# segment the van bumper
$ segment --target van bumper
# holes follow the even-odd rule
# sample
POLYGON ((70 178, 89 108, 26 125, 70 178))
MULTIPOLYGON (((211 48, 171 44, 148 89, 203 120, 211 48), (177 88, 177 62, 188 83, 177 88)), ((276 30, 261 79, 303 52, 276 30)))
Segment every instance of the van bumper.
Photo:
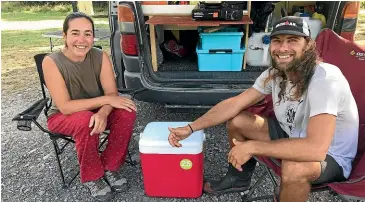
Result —
POLYGON ((134 89, 145 88, 148 90, 135 95, 135 99, 142 101, 156 103, 160 103, 170 105, 203 105, 211 106, 216 104, 230 97, 232 97, 240 93, 246 89, 235 89, 229 90, 226 89, 222 90, 201 88, 201 89, 194 88, 194 90, 190 90, 189 88, 174 88, 173 90, 169 90, 169 88, 156 90, 143 86, 141 79, 141 73, 125 71, 124 76, 125 84, 128 89, 134 89))

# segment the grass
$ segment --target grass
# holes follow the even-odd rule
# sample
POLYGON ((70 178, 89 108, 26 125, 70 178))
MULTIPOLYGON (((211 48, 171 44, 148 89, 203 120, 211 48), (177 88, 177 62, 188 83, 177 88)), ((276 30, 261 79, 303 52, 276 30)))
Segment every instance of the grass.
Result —
MULTIPOLYGON (((27 4, 20 2, 13 1, 9 2, 10 1, 4 1, 1 5, 1 16, 2 20, 9 21, 33 21, 46 20, 44 19, 51 20, 63 20, 67 14, 72 13, 72 7, 71 3, 67 2, 53 2, 58 4, 56 5, 48 4, 46 3, 34 2, 34 5, 30 5, 31 1, 27 4)), ((106 16, 109 9, 102 7, 94 6, 94 12, 95 16, 106 16)))
MULTIPOLYGON (((1 36, 2 40, 1 49, 2 50, 1 59, 2 94, 4 94, 20 92, 29 85, 29 80, 37 81, 38 77, 35 67, 33 56, 39 53, 50 53, 50 47, 49 38, 41 36, 45 33, 60 30, 58 29, 45 29, 47 30, 27 31, 1 31, 1 36)), ((95 43, 95 45, 101 45, 106 52, 110 55, 109 40, 103 40, 95 43)), ((58 50, 63 47, 63 39, 53 39, 54 51, 58 50)), ((104 25, 98 25, 97 27, 106 26, 104 25)))
POLYGON ((2 45, 1 63, 2 69, 1 68, 2 86, 2 94, 21 92, 28 84, 30 80, 37 81, 37 73, 35 68, 34 61, 33 57, 35 54, 48 52, 50 51, 49 44, 49 40, 41 36, 43 32, 58 30, 56 29, 47 29, 49 30, 29 31, 1 31, 2 45), (24 78, 19 78, 21 74, 24 78))
MULTIPOLYGON (((30 55, 34 55, 41 52, 50 52, 50 47, 49 38, 41 36, 45 33, 60 30, 58 29, 45 29, 47 30, 27 31, 1 31, 2 45, 1 44, 2 52, 2 70, 7 70, 15 67, 19 64, 24 65, 24 63, 29 64, 33 63, 33 57, 24 57, 24 52, 30 52, 30 55), (21 52, 23 54, 18 54, 21 52)), ((95 43, 95 45, 101 45, 105 50, 109 50, 109 40, 103 40, 95 43)), ((53 43, 56 47, 56 50, 64 45, 62 39, 53 39, 53 43)), ((104 25, 97 25, 98 28, 106 26, 104 25)))
POLYGON ((1 31, 2 45, 2 52, 1 56, 2 62, 2 74, 14 70, 12 69, 17 69, 31 66, 33 63, 33 55, 43 52, 49 52, 50 50, 49 39, 41 36, 44 33, 50 31, 55 31, 58 29, 47 29, 49 30, 29 31, 1 31))
POLYGON ((3 1, 1 7, 1 16, 2 20, 11 21, 36 21, 45 19, 54 20, 63 19, 68 13, 72 12, 72 5, 70 4, 48 5, 50 4, 37 5, 35 1, 34 5, 29 4, 25 4, 21 2, 9 2, 3 1))
POLYGON ((38 47, 44 47, 48 45, 49 47, 49 42, 46 38, 42 37, 42 34, 49 32, 56 31, 60 29, 46 29, 48 30, 27 31, 3 31, 1 32, 2 42, 2 51, 4 52, 23 49, 28 49, 38 47))
MULTIPOLYGON (((67 15, 71 12, 48 11, 47 12, 43 12, 39 13, 35 12, 21 12, 17 13, 9 12, 2 12, 1 15, 2 20, 7 21, 31 21, 50 20, 64 20, 67 15)), ((106 14, 95 14, 94 20, 103 20, 107 21, 107 17, 106 19, 105 16, 106 14), (100 19, 99 15, 100 16, 102 17, 100 19)))
POLYGON ((63 20, 68 13, 71 13, 69 12, 61 12, 53 11, 49 11, 47 12, 38 13, 30 12, 22 12, 16 13, 10 12, 4 13, 6 12, 2 12, 1 15, 2 20, 11 21, 38 21, 47 19, 48 20, 63 20))
MULTIPOLYGON (((49 46, 49 38, 44 37, 41 35, 46 33, 61 30, 59 29, 45 29, 47 30, 25 31, 2 31, 1 34, 2 42, 1 47, 4 52, 17 50, 24 49, 28 49, 41 48, 49 46)), ((109 44, 108 40, 104 40, 96 43, 100 44, 105 46, 109 44), (103 43, 106 41, 108 43, 103 43)), ((96 27, 98 28, 105 27, 108 27, 108 25, 100 25, 96 27)))
MULTIPOLYGON (((27 31, 2 31, 1 34, 2 42, 1 46, 2 52, 1 56, 2 62, 2 73, 5 73, 14 69, 25 67, 33 65, 33 56, 38 53, 50 52, 50 43, 48 37, 43 37, 42 34, 49 32, 56 31, 60 29, 45 29, 47 30, 27 31)), ((110 55, 109 40, 104 40, 96 42, 95 41, 95 45, 101 45, 110 55)), ((53 39, 53 45, 55 45, 54 51, 63 47, 63 39, 53 39)))

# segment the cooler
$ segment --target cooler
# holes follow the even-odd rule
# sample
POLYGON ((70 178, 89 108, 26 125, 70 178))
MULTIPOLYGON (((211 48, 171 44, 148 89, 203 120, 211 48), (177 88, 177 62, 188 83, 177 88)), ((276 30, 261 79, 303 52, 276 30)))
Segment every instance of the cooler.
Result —
POLYGON ((203 165, 204 161, 203 154, 203 141, 205 140, 205 136, 203 130, 194 132, 193 134, 186 139, 181 141, 182 147, 179 148, 171 146, 168 141, 169 132, 168 127, 176 128, 177 127, 186 126, 189 122, 150 122, 145 128, 143 132, 140 136, 139 147, 145 194, 152 197, 192 198, 197 198, 201 196, 203 188, 203 165))

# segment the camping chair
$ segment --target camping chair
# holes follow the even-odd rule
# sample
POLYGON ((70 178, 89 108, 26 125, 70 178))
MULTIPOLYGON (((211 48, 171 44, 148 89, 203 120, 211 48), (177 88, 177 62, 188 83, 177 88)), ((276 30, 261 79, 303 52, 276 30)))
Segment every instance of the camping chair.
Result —
MULTIPOLYGON (((36 102, 26 110, 20 113, 13 118, 13 121, 17 121, 17 130, 28 131, 32 130, 31 124, 32 122, 43 132, 48 134, 53 144, 59 169, 60 174, 64 188, 68 187, 78 175, 79 171, 66 183, 65 179, 64 174, 59 156, 62 154, 66 146, 70 143, 75 143, 72 137, 64 134, 53 133, 48 130, 40 124, 37 120, 42 110, 47 117, 48 110, 51 108, 52 99, 48 98, 45 90, 46 86, 43 73, 42 66, 42 62, 47 53, 42 53, 34 56, 36 66, 39 76, 42 92, 43 98, 36 102), (64 140, 62 147, 60 144, 59 144, 60 140, 64 140)), ((119 90, 120 93, 125 93, 131 95, 133 99, 135 94, 139 93, 144 91, 146 89, 140 89, 136 90, 119 90)), ((101 142, 99 145, 99 152, 101 152, 100 148, 103 146, 107 139, 107 135, 109 134, 109 131, 104 131, 100 138, 101 142), (105 138, 101 137, 105 136, 105 138)), ((128 158, 126 161, 129 165, 135 166, 136 162, 132 160, 128 149, 128 158)))
MULTIPOLYGON (((356 201, 365 201, 365 87, 363 78, 365 75, 365 63, 364 48, 361 48, 353 42, 347 40, 337 35, 336 33, 329 29, 324 29, 317 37, 316 41, 318 54, 324 61, 330 63, 339 67, 349 82, 351 90, 355 98, 359 112, 359 134, 357 154, 353 162, 352 171, 348 179, 344 182, 336 182, 318 185, 312 187, 311 192, 330 190, 330 193, 336 194, 345 201, 355 200, 356 201)), ((277 175, 280 176, 280 164, 278 160, 266 157, 255 157, 258 161, 260 165, 264 165, 265 170, 275 187, 278 186, 270 169, 277 175)), ((261 183, 266 176, 265 173, 245 194, 242 198, 243 201, 255 201, 265 199, 273 199, 273 194, 269 195, 251 198, 253 192, 261 183)), ((260 113, 272 114, 272 103, 270 103, 270 98, 267 98, 268 101, 266 106, 259 106, 255 108, 251 108, 250 111, 260 113)))

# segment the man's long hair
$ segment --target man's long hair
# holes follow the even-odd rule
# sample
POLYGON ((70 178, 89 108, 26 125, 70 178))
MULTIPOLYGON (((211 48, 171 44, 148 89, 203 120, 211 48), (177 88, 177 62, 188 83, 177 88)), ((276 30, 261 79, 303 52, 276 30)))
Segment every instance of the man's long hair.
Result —
POLYGON ((311 79, 314 73, 314 69, 320 60, 316 50, 316 42, 309 37, 305 37, 307 44, 303 52, 303 54, 300 58, 296 58, 290 63, 289 63, 288 67, 284 70, 278 67, 278 65, 274 59, 272 59, 272 67, 269 68, 269 77, 265 79, 264 84, 265 86, 272 79, 275 83, 277 78, 282 78, 282 81, 280 83, 280 91, 278 95, 279 99, 277 103, 279 104, 283 98, 285 99, 286 85, 288 80, 287 75, 294 75, 290 78, 290 82, 293 84, 292 89, 296 87, 296 90, 291 98, 295 100, 299 100, 301 96, 305 93, 309 85, 311 79))

